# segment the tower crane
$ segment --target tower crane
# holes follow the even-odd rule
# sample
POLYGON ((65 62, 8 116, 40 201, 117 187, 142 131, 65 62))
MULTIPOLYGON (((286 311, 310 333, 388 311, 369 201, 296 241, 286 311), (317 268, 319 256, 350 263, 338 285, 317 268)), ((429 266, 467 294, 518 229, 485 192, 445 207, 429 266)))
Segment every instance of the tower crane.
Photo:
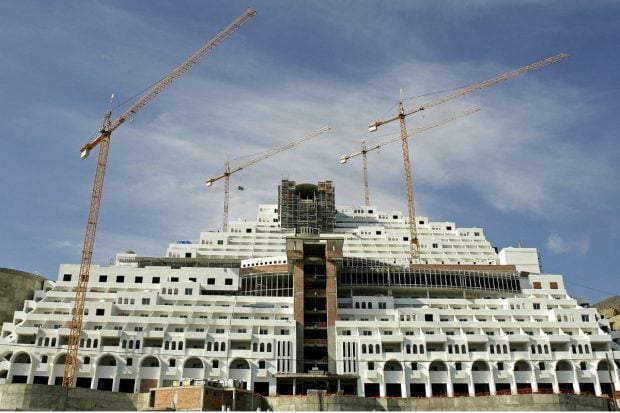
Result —
MULTIPOLYGON (((367 158, 367 153, 380 148, 384 146, 401 140, 400 135, 383 141, 369 148, 366 145, 365 140, 362 140, 361 146, 361 150, 347 155, 343 155, 340 159, 340 163, 344 164, 350 159, 355 157, 361 155, 363 160, 363 173, 364 181, 365 203, 366 207, 370 205, 367 158)), ((407 131, 407 137, 419 134, 433 128, 447 123, 452 121, 469 115, 479 111, 479 108, 474 108, 469 110, 435 122, 422 127, 407 131)))
POLYGON ((83 315, 97 223, 106 167, 109 148, 111 133, 128 119, 132 119, 136 112, 148 103, 157 95, 170 85, 190 68, 235 32, 246 22, 256 14, 256 9, 249 8, 229 25, 156 84, 141 98, 119 117, 113 121, 111 111, 107 111, 104 117, 103 125, 98 136, 80 148, 81 158, 86 158, 91 150, 99 144, 99 151, 86 228, 86 233, 82 253, 79 276, 76 291, 75 302, 73 307, 63 379, 63 387, 73 387, 75 380, 75 372, 77 361, 78 345, 83 324, 83 315))
POLYGON ((229 161, 226 161, 223 174, 218 175, 210 178, 205 181, 205 186, 210 187, 217 181, 223 178, 225 182, 224 195, 223 231, 226 232, 228 229, 229 192, 229 183, 230 175, 248 167, 263 160, 271 157, 277 154, 292 148, 317 136, 330 130, 330 127, 327 126, 315 131, 310 134, 281 146, 274 148, 259 156, 243 163, 231 169, 229 161))
POLYGON ((410 251, 411 263, 417 262, 419 258, 419 241, 417 235, 417 228, 415 220, 414 190, 411 169, 406 125, 405 118, 410 115, 471 93, 494 85, 522 74, 524 74, 555 63, 568 58, 569 54, 561 53, 560 54, 544 59, 475 84, 465 87, 454 92, 409 110, 405 111, 402 96, 398 103, 398 115, 382 120, 378 120, 368 125, 369 132, 373 132, 377 130, 379 126, 398 120, 400 124, 400 130, 402 146, 405 184, 405 189, 407 196, 408 215, 410 230, 410 251))

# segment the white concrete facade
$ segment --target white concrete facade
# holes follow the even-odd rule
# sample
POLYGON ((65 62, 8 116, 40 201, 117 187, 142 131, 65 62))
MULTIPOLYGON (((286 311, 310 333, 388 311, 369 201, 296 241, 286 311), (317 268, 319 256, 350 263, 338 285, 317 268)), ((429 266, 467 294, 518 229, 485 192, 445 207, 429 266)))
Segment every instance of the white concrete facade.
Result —
MULTIPOLYGON (((520 292, 467 295, 458 290, 401 291, 395 295, 357 294, 339 298, 335 328, 337 374, 357 376, 357 395, 418 396, 554 391, 589 392, 600 395, 610 383, 605 357, 618 364, 620 347, 602 327, 596 309, 582 308, 566 292, 560 275, 539 274, 537 250, 512 248, 496 254, 481 228, 458 228, 454 222, 432 222, 426 217, 417 217, 422 263, 467 266, 516 265, 516 269, 531 273, 520 277, 520 292)), ((278 227, 277 205, 260 205, 256 222, 231 222, 229 232, 203 232, 198 243, 179 242, 168 246, 165 258, 178 259, 179 265, 139 266, 134 252, 118 254, 116 265, 91 267, 77 373, 80 386, 116 391, 137 392, 146 386, 161 387, 185 378, 214 380, 228 383, 235 379, 253 390, 259 383, 263 390, 276 395, 278 374, 297 373, 297 336, 293 296, 256 296, 239 294, 241 270, 287 264, 285 238, 295 235, 278 227), (189 263, 203 258, 241 260, 237 266, 183 266, 183 258, 189 263)), ((0 382, 58 383, 63 367, 79 265, 62 264, 56 282, 48 281, 2 329, 0 344, 0 382)), ((335 232, 321 237, 344 237, 343 255, 398 265, 409 265, 408 222, 399 211, 382 212, 373 207, 338 207, 335 232)), ((617 364, 611 368, 615 388, 620 388, 617 364)))

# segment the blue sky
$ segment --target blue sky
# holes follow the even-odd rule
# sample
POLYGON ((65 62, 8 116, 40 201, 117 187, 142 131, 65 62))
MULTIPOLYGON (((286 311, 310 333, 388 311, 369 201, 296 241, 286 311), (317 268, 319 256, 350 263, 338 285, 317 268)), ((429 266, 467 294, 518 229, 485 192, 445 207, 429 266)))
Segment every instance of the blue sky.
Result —
MULTIPOLYGON (((376 134, 367 135, 366 124, 393 114, 402 87, 408 108, 437 96, 421 96, 474 83, 564 51, 569 59, 407 118, 410 129, 478 105, 478 113, 411 138, 417 213, 438 221, 455 221, 459 227, 483 226, 487 237, 497 248, 520 244, 539 248, 544 271, 563 274, 571 295, 596 301, 620 293, 616 264, 619 235, 619 129, 620 3, 615 1, 293 1, 23 1, 0 3, 0 113, 3 128, 0 155, 0 266, 31 271, 55 280, 59 263, 79 263, 96 157, 80 160, 78 148, 97 134, 112 92, 115 106, 157 81, 250 6, 258 9, 255 17, 136 115, 135 122, 124 124, 113 134, 93 262, 106 265, 117 252, 132 249, 142 255, 163 255, 169 242, 198 239, 200 231, 220 228, 224 186, 203 187, 204 180, 220 171, 226 159, 251 155, 294 140, 328 124, 333 131, 231 177, 231 219, 254 219, 258 203, 277 203, 276 188, 282 177, 308 183, 331 178, 336 183, 337 204, 364 204, 360 159, 341 166, 339 156, 356 150, 362 137, 371 144, 399 132, 396 125, 383 126, 376 134)), ((371 202, 381 209, 406 211, 399 144, 369 155, 371 202)), ((116 108, 116 116, 128 107, 116 108)))

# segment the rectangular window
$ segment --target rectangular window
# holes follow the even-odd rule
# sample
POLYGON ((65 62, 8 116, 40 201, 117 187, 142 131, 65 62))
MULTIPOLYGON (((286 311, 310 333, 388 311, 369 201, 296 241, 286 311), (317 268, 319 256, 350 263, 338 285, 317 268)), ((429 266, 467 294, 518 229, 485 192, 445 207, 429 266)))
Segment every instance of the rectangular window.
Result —
POLYGON ((541 289, 541 283, 539 282, 533 282, 533 288, 536 289, 541 289))
POLYGON ((556 282, 550 282, 550 289, 558 289, 558 283, 556 282))
POLYGON ((128 366, 132 366, 133 364, 133 360, 132 358, 128 358, 126 362, 127 367, 128 366))
POLYGON ((141 276, 136 276, 135 279, 135 283, 143 283, 143 277, 141 276))
POLYGON ((116 278, 116 282, 119 283, 123 283, 124 281, 124 275, 117 275, 116 278))
POLYGON ((225 285, 233 285, 233 279, 231 278, 226 278, 225 281, 225 285))
POLYGON ((224 334, 224 329, 217 328, 219 329, 216 329, 215 333, 218 334, 224 334))
POLYGON ((63 277, 63 281, 71 281, 72 275, 70 274, 64 274, 63 277))
POLYGON ((505 368, 504 367, 503 362, 498 362, 497 365, 498 370, 501 371, 505 368))
POLYGON ((223 240, 217 240, 217 245, 223 245, 224 244, 223 240))
POLYGON ((287 329, 281 329, 280 331, 280 335, 289 335, 289 330, 287 329))
POLYGON ((170 359, 169 362, 169 366, 171 367, 175 367, 176 365, 176 360, 174 359, 170 359))
POLYGON ((159 284, 160 282, 160 277, 153 277, 152 279, 152 283, 155 284, 159 284))
POLYGON ((214 285, 215 283, 215 278, 208 278, 207 280, 207 284, 210 285, 214 285))
POLYGON ((105 313, 105 309, 98 309, 100 308, 96 309, 96 315, 99 316, 103 316, 105 313))
POLYGON ((192 288, 185 288, 185 295, 192 295, 192 288))
POLYGON ((588 322, 590 321, 589 316, 590 315, 585 314, 583 315, 581 315, 582 322, 588 322))
POLYGON ((107 275, 100 275, 99 278, 99 282, 107 282, 107 275))
POLYGON ((368 370, 371 371, 375 370, 374 369, 374 362, 368 362, 367 367, 368 365, 368 370))
POLYGON ((438 248, 438 243, 433 243, 432 246, 432 248, 438 248))
POLYGON ((432 323, 433 319, 433 315, 431 314, 425 314, 425 321, 431 321, 432 323))
POLYGON ((139 332, 143 331, 143 326, 136 326, 135 328, 134 326, 134 331, 139 332))
POLYGON ((462 370, 462 363, 460 362, 456 362, 455 365, 455 369, 458 371, 462 370))
POLYGON ((540 310, 540 303, 533 303, 533 309, 536 310, 540 310))
POLYGON ((212 368, 216 369, 219 368, 219 360, 213 360, 212 363, 212 368))
POLYGON ((150 305, 150 298, 142 298, 142 305, 150 305))

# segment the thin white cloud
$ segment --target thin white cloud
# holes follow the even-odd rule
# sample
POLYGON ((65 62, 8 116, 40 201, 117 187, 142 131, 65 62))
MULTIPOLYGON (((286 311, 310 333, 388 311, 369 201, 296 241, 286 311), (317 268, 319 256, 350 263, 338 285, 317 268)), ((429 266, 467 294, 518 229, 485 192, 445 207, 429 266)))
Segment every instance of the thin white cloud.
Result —
POLYGON ((579 239, 566 239, 554 232, 550 234, 547 240, 546 245, 547 248, 551 253, 556 255, 570 253, 584 255, 589 251, 590 245, 589 237, 584 236, 579 239))

